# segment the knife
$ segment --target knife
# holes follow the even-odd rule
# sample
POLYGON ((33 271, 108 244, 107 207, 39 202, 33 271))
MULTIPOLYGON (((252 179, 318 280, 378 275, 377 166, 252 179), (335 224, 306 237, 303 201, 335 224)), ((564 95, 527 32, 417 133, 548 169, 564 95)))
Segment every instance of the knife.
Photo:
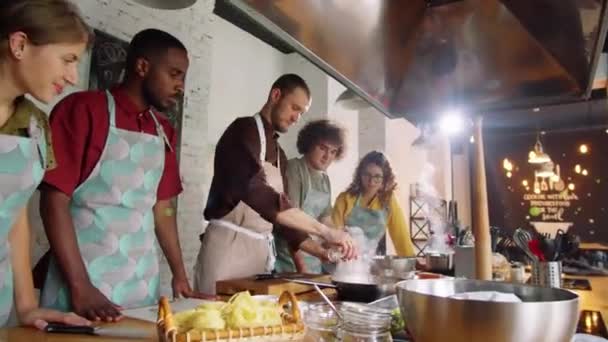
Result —
POLYGON ((107 324, 99 326, 75 326, 58 323, 49 323, 45 328, 45 332, 50 333, 81 334, 101 336, 138 339, 152 339, 156 338, 156 331, 152 328, 138 327, 128 326, 124 324, 107 324))

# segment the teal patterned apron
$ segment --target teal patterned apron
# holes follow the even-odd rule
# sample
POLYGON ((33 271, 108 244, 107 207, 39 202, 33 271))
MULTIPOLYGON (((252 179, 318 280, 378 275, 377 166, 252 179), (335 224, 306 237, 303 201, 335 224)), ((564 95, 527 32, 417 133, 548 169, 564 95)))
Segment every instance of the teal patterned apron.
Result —
POLYGON ((10 254, 9 234, 20 210, 25 206, 42 179, 46 168, 46 142, 42 129, 33 115, 30 120, 29 137, 24 137, 9 135, 0 135, 0 326, 4 326, 7 322, 13 305, 13 277, 10 254))
MULTIPOLYGON (((316 189, 312 186, 312 182, 308 165, 304 165, 305 175, 300 176, 308 178, 308 187, 304 201, 302 204, 301 209, 313 218, 320 219, 326 208, 331 205, 331 196, 329 192, 316 189)), ((274 269, 278 272, 297 272, 287 241, 283 238, 276 239, 277 258, 274 269)), ((303 257, 306 267, 307 273, 322 273, 322 264, 320 259, 303 251, 299 251, 303 257)), ((315 236, 310 236, 317 241, 321 241, 315 236)))
POLYGON ((377 241, 378 245, 376 252, 377 255, 386 255, 386 241, 385 234, 386 236, 387 218, 388 214, 386 209, 377 210, 366 208, 360 206, 360 196, 359 194, 353 208, 347 218, 346 222, 346 226, 359 227, 363 230, 368 241, 377 241))
MULTIPOLYGON (((110 124, 106 144, 98 162, 91 174, 74 192, 70 204, 70 209, 76 232, 79 249, 92 284, 113 302, 127 309, 155 304, 159 296, 159 264, 154 226, 153 206, 156 202, 157 189, 164 167, 164 150, 167 139, 153 112, 148 111, 156 124, 157 135, 128 131, 116 127, 114 98, 106 91, 110 124)), ((42 306, 65 311, 71 311, 70 294, 55 259, 51 259, 41 298, 42 306)))

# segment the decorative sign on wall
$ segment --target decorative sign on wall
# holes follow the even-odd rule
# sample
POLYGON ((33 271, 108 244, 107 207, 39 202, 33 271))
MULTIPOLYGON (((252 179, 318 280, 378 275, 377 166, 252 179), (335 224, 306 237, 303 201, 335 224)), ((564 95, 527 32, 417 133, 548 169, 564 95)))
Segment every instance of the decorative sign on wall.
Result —
POLYGON ((603 170, 608 164, 608 134, 604 129, 585 132, 555 133, 548 132, 537 137, 528 135, 486 135, 485 142, 487 179, 490 210, 490 220, 492 225, 511 230, 519 227, 536 229, 537 231, 553 234, 559 229, 576 233, 585 241, 608 241, 608 184, 607 173, 603 170))

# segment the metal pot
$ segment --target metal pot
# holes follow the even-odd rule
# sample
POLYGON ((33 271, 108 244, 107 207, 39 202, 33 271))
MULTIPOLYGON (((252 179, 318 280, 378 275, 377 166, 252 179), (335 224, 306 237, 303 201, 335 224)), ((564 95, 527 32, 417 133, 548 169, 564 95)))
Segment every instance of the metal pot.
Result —
POLYGON ((570 342, 575 332, 578 318, 578 296, 574 293, 566 290, 537 287, 520 284, 448 278, 439 279, 409 280, 397 283, 397 293, 401 310, 409 332, 415 341, 434 342, 484 342, 488 341, 499 342, 570 342), (517 295, 523 302, 497 302, 455 299, 449 297, 455 294, 478 291, 494 291, 517 295))
POLYGON ((425 254, 426 265, 427 271, 444 272, 451 271, 454 266, 454 253, 447 253, 431 252, 425 254))

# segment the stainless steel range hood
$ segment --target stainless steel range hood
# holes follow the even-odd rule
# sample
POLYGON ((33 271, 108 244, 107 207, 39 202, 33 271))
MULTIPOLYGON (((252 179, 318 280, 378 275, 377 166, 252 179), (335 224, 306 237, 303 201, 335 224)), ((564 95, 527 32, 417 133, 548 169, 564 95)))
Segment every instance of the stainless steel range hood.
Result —
POLYGON ((378 109, 390 117, 405 117, 413 121, 419 121, 454 106, 478 112, 579 101, 590 95, 593 76, 606 34, 606 0, 216 0, 215 13, 286 53, 298 52, 378 109))

